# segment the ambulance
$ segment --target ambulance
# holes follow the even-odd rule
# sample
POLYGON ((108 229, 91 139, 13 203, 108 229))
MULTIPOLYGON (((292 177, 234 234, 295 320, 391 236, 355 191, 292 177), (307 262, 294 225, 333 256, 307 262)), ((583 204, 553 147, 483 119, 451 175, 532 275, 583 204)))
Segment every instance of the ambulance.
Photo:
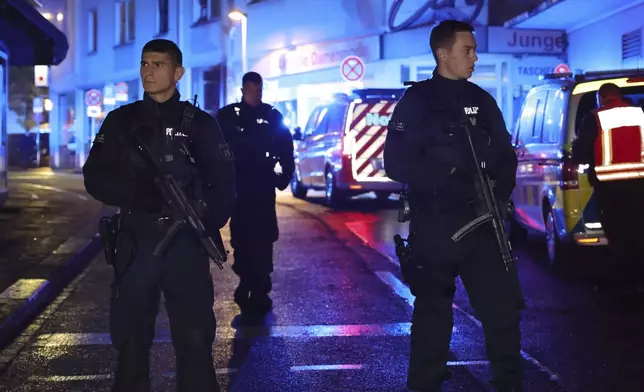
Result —
POLYGON ((638 106, 644 106, 644 72, 637 70, 620 70, 575 74, 552 74, 543 76, 543 83, 531 89, 525 99, 520 116, 512 133, 512 141, 518 158, 517 183, 512 196, 516 209, 514 229, 524 233, 527 227, 542 234, 547 247, 548 260, 555 269, 564 266, 574 253, 575 248, 583 247, 606 246, 608 242, 603 232, 593 189, 588 180, 587 165, 576 165, 571 159, 571 147, 582 119, 596 107, 596 92, 603 83, 613 83, 620 87, 625 99, 638 106))
POLYGON ((374 192, 378 199, 387 199, 391 193, 401 192, 402 185, 388 178, 385 172, 383 162, 383 154, 388 124, 397 102, 401 97, 405 89, 358 89, 349 94, 336 94, 329 103, 316 107, 310 115, 304 129, 296 128, 293 136, 296 141, 295 156, 295 171, 291 185, 291 192, 295 197, 305 199, 309 189, 324 190, 326 204, 333 208, 339 206, 350 197, 365 193, 374 192))

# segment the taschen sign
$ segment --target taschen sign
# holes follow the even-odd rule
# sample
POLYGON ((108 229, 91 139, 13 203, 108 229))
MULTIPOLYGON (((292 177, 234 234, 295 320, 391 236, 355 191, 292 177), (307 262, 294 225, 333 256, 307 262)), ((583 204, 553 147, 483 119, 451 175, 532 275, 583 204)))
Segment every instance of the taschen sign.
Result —
POLYGON ((387 0, 388 10, 388 16, 387 21, 389 31, 395 32, 421 26, 427 26, 443 20, 454 19, 470 23, 474 25, 486 25, 488 20, 488 0, 387 0))

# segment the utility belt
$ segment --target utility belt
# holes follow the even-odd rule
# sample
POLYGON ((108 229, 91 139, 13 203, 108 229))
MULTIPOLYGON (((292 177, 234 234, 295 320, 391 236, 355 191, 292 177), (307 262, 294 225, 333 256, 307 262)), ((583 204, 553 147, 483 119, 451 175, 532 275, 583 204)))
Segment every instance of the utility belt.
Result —
MULTIPOLYGON (((126 210, 111 216, 101 218, 99 221, 99 234, 106 262, 109 265, 114 266, 120 239, 125 235, 129 235, 132 248, 136 241, 136 237, 135 232, 141 225, 145 225, 145 230, 151 226, 159 226, 159 233, 162 233, 166 226, 168 226, 173 222, 169 215, 162 212, 151 212, 136 210, 126 210)), ((133 259, 136 249, 132 249, 132 255, 128 258, 133 259)))

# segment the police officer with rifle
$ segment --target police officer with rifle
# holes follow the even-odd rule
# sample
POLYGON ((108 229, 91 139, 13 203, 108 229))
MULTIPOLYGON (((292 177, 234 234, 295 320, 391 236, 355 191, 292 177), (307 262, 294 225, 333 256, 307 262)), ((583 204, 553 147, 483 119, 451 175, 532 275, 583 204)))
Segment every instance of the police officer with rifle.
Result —
POLYGON ((219 391, 213 364, 212 346, 215 336, 216 325, 213 309, 214 295, 210 267, 211 260, 221 268, 226 256, 219 232, 231 215, 235 194, 233 154, 223 136, 216 120, 190 103, 181 101, 175 86, 184 74, 181 51, 173 42, 156 38, 145 45, 142 52, 140 73, 145 91, 144 99, 118 108, 107 115, 95 140, 83 170, 85 186, 89 194, 103 203, 120 208, 120 214, 101 221, 100 228, 107 261, 114 267, 110 315, 110 330, 113 345, 118 351, 114 392, 150 392, 150 351, 153 341, 161 291, 164 295, 176 355, 177 387, 180 392, 208 392, 219 391))
POLYGON ((504 227, 504 219, 512 212, 510 196, 515 184, 517 161, 501 112, 490 94, 467 80, 472 75, 477 58, 474 28, 466 23, 451 20, 440 23, 431 32, 430 45, 438 65, 431 79, 411 84, 396 107, 389 124, 384 153, 384 163, 387 176, 406 185, 402 200, 405 205, 399 220, 410 220, 410 235, 407 240, 396 235, 395 240, 404 278, 415 296, 411 333, 411 350, 407 382, 411 391, 440 392, 442 383, 449 375, 446 368, 453 325, 452 303, 455 290, 455 276, 460 275, 473 306, 483 325, 495 386, 501 392, 522 391, 522 376, 520 346, 520 311, 524 305, 513 256, 504 227))

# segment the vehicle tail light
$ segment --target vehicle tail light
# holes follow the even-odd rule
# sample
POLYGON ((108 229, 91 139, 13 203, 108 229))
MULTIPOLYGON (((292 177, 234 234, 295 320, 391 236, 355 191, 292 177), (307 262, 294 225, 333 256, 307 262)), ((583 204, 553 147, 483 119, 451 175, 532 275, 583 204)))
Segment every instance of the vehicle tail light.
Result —
POLYGON ((578 189, 579 187, 579 179, 578 181, 579 166, 571 158, 570 153, 565 153, 563 159, 561 174, 561 190, 578 189))

